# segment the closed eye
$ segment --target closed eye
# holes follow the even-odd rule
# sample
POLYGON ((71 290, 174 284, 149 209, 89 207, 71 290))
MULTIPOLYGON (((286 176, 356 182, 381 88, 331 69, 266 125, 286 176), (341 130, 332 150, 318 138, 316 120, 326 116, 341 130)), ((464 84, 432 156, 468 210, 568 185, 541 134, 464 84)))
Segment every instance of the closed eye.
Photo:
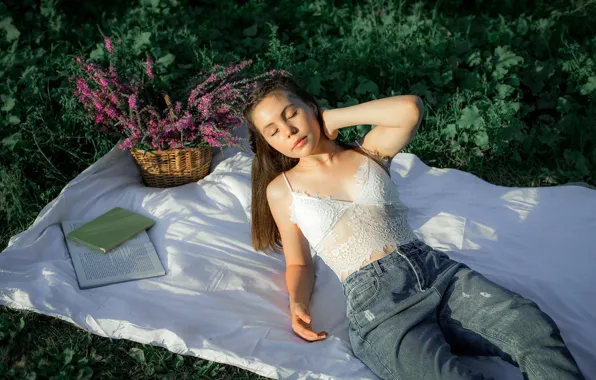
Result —
MULTIPOLYGON (((297 115, 298 111, 299 110, 296 110, 293 115, 288 118, 292 118, 297 115)), ((271 137, 275 135, 278 131, 278 129, 276 129, 274 133, 271 136, 271 137)))

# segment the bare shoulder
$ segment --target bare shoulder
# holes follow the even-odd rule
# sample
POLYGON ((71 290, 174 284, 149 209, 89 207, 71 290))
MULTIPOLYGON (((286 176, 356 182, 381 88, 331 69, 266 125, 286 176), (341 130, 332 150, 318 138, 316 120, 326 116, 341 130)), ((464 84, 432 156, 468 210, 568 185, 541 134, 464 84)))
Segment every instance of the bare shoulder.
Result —
POLYGON ((292 200, 292 194, 282 174, 280 174, 272 180, 268 185, 266 189, 266 198, 271 212, 277 224, 281 229, 281 225, 286 225, 289 221, 289 213, 287 213, 292 200))
POLYGON ((291 195, 290 191, 282 174, 280 174, 272 180, 268 185, 266 191, 267 200, 271 203, 277 203, 287 201, 291 195))
POLYGON ((281 173, 269 183, 266 190, 267 194, 267 199, 271 213, 279 231, 285 257, 286 257, 286 265, 313 265, 308 242, 301 230, 291 219, 291 215, 290 207, 292 200, 292 194, 281 173))

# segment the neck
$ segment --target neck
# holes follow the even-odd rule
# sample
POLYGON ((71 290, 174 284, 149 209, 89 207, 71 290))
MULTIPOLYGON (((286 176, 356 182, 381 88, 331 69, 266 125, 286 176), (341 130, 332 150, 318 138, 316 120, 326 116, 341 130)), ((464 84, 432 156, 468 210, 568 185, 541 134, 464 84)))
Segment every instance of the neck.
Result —
POLYGON ((301 158, 297 166, 304 167, 309 167, 327 165, 333 163, 335 156, 341 149, 341 148, 335 141, 327 139, 322 139, 317 146, 317 147, 308 157, 301 158))

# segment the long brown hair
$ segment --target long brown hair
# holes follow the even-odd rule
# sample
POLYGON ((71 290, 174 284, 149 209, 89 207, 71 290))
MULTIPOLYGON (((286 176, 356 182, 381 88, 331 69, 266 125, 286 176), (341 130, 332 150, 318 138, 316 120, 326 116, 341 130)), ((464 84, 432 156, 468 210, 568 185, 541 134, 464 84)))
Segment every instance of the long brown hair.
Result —
MULTIPOLYGON (((278 253, 282 252, 281 236, 273 217, 266 198, 266 189, 270 182, 283 172, 291 169, 299 162, 298 158, 287 157, 276 150, 269 145, 252 121, 252 113, 259 102, 271 93, 280 92, 285 92, 294 96, 307 104, 314 105, 317 120, 321 128, 321 137, 326 138, 323 128, 324 122, 318 103, 313 96, 301 87, 298 83, 288 76, 276 76, 260 83, 247 99, 243 111, 243 115, 247 122, 251 150, 255 153, 252 163, 252 169, 251 234, 252 246, 257 251, 264 251, 271 249, 278 253)), ((341 142, 338 138, 336 142, 345 149, 354 149, 364 154, 369 154, 358 147, 341 142)), ((381 163, 376 157, 371 156, 376 162, 381 163)))

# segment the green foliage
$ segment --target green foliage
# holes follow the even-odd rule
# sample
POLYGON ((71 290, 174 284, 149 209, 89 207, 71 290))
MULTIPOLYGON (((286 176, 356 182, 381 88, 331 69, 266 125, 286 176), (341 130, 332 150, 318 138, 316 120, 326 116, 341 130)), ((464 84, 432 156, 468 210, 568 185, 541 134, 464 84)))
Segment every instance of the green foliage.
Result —
POLYGON ((177 379, 263 379, 253 373, 230 366, 225 366, 194 357, 183 356, 155 346, 138 344, 127 340, 113 340, 92 335, 62 321, 33 313, 8 309, 0 306, 0 379, 54 379, 58 380, 75 379, 110 378, 177 379))
MULTIPOLYGON (((7 220, 0 235, 4 247, 10 237, 30 226, 42 207, 56 197, 65 184, 114 146, 115 140, 98 134, 72 94, 73 86, 67 80, 74 72, 73 56, 90 56, 99 61, 105 59, 101 42, 104 35, 131 42, 130 57, 141 57, 146 48, 156 60, 155 69, 167 86, 184 94, 191 85, 186 79, 215 65, 250 59, 255 62, 246 75, 254 75, 273 68, 288 70, 327 108, 344 107, 399 94, 417 94, 423 99, 427 114, 417 136, 406 150, 416 154, 429 165, 462 169, 505 186, 538 186, 583 181, 596 185, 596 37, 593 20, 596 3, 579 1, 505 0, 501 2, 451 0, 431 2, 365 0, 340 2, 283 0, 217 1, 158 0, 79 2, 76 7, 57 0, 25 0, 0 3, 0 120, 0 220, 7 220)), ((185 367, 182 378, 223 376, 202 361, 195 369, 185 357, 182 365, 177 355, 127 342, 109 342, 100 359, 93 359, 90 348, 69 341, 53 346, 39 337, 40 349, 27 351, 24 337, 37 336, 12 313, 3 312, 0 317, 15 316, 16 320, 0 319, 0 341, 5 345, 0 373, 19 378, 35 376, 73 377, 104 373, 103 377, 123 377, 123 373, 107 360, 134 368, 129 377, 167 377, 185 367)), ((371 126, 361 125, 340 131, 340 140, 351 141, 367 133, 371 126)))

